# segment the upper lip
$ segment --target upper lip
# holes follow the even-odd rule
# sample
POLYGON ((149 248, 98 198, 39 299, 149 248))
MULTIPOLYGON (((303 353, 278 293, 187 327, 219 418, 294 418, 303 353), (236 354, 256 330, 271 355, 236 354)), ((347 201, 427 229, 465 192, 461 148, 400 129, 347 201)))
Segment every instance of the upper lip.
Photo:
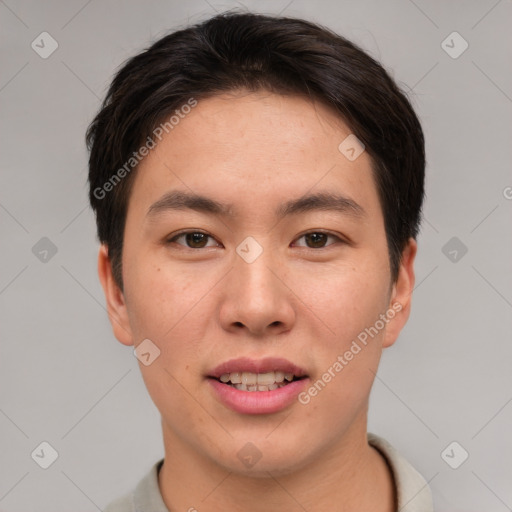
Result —
POLYGON ((302 377, 306 375, 303 369, 291 362, 283 358, 271 357, 267 357, 262 359, 240 358, 232 359, 222 363, 209 372, 209 376, 219 379, 222 375, 237 372, 247 372, 259 374, 275 371, 280 371, 284 373, 291 373, 297 377, 302 377))

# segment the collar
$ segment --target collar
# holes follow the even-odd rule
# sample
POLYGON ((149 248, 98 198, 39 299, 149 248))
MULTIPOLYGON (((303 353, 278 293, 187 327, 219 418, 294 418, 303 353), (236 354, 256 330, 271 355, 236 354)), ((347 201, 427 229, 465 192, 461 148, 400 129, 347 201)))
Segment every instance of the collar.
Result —
MULTIPOLYGON (((368 443, 377 449, 383 456, 391 469, 394 480, 398 502, 398 512, 433 512, 433 508, 431 492, 427 482, 397 450, 384 439, 372 433, 367 433, 368 443)), ((140 481, 131 495, 126 497, 119 504, 124 503, 124 507, 110 509, 111 512, 130 510, 134 512, 169 512, 163 500, 158 483, 158 473, 165 459, 161 459, 152 466, 150 470, 140 481)), ((110 512, 108 507, 106 512, 110 512)))

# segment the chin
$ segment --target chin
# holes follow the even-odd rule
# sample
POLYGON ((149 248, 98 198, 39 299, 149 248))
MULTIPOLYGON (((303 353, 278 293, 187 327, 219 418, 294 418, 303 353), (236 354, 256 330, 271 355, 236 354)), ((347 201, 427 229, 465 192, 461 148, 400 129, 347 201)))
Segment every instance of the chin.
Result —
POLYGON ((226 470, 239 476, 257 479, 267 479, 270 477, 280 477, 292 474, 306 465, 305 461, 301 461, 294 457, 293 459, 284 456, 280 457, 273 456, 270 461, 263 456, 253 465, 247 464, 246 468, 239 460, 238 457, 229 461, 229 463, 224 465, 226 470))
POLYGON ((223 448, 219 459, 219 453, 215 454, 217 463, 226 470, 240 476, 260 479, 265 478, 289 475, 307 466, 315 457, 316 450, 309 444, 305 453, 304 448, 304 442, 292 435, 267 439, 269 433, 268 429, 260 438, 251 437, 255 440, 250 442, 251 436, 245 436, 240 440, 236 439, 233 444, 237 447, 234 451, 232 446, 223 448))

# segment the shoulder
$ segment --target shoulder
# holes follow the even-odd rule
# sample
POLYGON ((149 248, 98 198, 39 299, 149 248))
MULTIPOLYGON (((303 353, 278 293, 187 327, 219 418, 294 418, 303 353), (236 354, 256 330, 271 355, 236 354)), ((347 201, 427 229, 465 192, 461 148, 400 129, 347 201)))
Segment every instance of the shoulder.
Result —
POLYGON ((383 455, 392 471, 395 483, 398 501, 398 509, 402 512, 433 512, 432 495, 428 484, 422 475, 386 440, 372 433, 367 434, 368 443, 375 448, 383 455))
POLYGON ((133 496, 133 492, 130 492, 110 502, 104 510, 104 512, 135 512, 133 496))
POLYGON ((138 483, 134 490, 119 497, 108 504, 104 512, 168 512, 160 492, 158 480, 158 474, 164 460, 162 459, 152 465, 149 470, 138 483))

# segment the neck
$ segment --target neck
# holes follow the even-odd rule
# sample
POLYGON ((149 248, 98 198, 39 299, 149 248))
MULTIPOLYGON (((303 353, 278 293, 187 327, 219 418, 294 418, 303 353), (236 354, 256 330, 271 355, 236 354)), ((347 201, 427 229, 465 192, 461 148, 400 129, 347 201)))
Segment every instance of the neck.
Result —
POLYGON ((329 446, 313 461, 292 472, 283 473, 269 471, 267 477, 256 478, 230 471, 183 442, 162 423, 164 432, 165 460, 159 474, 159 485, 164 502, 170 512, 181 510, 207 512, 217 512, 221 510, 229 510, 235 512, 266 512, 270 510, 304 511, 313 512, 329 510, 344 512, 359 510, 371 510, 375 512, 394 512, 396 508, 395 488, 391 472, 383 456, 366 442, 366 416, 362 428, 355 423, 335 446, 329 446))

